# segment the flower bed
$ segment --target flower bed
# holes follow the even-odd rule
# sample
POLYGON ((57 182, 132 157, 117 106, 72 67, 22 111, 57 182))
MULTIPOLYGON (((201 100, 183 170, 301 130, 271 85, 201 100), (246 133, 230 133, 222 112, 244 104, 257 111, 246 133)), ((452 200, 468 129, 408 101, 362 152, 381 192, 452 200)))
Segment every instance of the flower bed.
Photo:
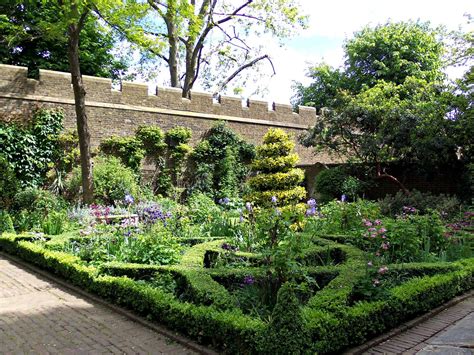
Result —
MULTIPOLYGON (((222 248, 223 239, 197 244, 187 249, 176 265, 155 265, 108 262, 98 265, 91 265, 74 255, 49 249, 43 241, 34 241, 27 235, 3 234, 0 238, 0 249, 46 269, 80 287, 192 337, 204 344, 208 344, 231 353, 286 353, 290 344, 296 352, 327 353, 340 351, 346 347, 362 343, 369 338, 406 320, 435 307, 455 296, 473 287, 474 258, 448 263, 406 263, 402 265, 388 265, 388 270, 383 272, 383 278, 400 278, 382 295, 370 296, 354 301, 354 292, 367 275, 367 261, 363 252, 355 247, 339 243, 344 238, 327 238, 310 236, 312 243, 303 254, 313 256, 305 258, 306 262, 301 268, 315 280, 317 287, 309 288, 298 287, 295 293, 303 304, 299 312, 300 318, 291 312, 284 313, 286 298, 279 291, 271 318, 301 320, 301 334, 289 334, 301 340, 295 343, 283 335, 275 342, 273 323, 244 308, 243 296, 236 297, 235 292, 251 287, 257 290, 269 271, 261 266, 249 265, 235 268, 219 267, 206 267, 206 255, 213 253, 222 256, 228 251, 222 248), (322 265, 314 255, 322 253, 325 249, 329 263, 322 265)), ((48 243, 57 239, 59 243, 68 243, 68 237, 54 235, 48 243)), ((297 284, 302 285, 307 281, 299 280, 297 284)))

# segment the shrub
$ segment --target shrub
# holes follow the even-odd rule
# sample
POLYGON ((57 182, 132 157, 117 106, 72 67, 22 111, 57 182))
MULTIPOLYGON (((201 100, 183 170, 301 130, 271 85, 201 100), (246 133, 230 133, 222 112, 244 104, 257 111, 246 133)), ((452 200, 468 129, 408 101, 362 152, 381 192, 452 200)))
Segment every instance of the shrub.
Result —
POLYGON ((20 211, 24 210, 30 212, 37 212, 43 216, 47 216, 49 212, 61 210, 64 206, 64 202, 58 196, 47 190, 42 189, 33 187, 29 187, 21 191, 20 191, 15 195, 13 207, 15 211, 20 211))
POLYGON ((67 222, 67 217, 66 213, 62 212, 53 211, 42 221, 42 229, 45 234, 52 235, 57 235, 61 234, 64 230, 67 222))
POLYGON ((278 292, 276 305, 272 313, 272 317, 268 329, 266 339, 265 353, 272 354, 300 354, 304 353, 304 349, 308 341, 298 300, 294 288, 296 287, 290 283, 286 283, 281 286, 278 292))
POLYGON ((13 226, 13 222, 11 216, 5 211, 0 210, 0 235, 3 233, 14 233, 15 231, 13 226))
MULTIPOLYGON (((98 157, 95 161, 93 172, 94 192, 94 198, 99 202, 106 204, 112 204, 116 201, 121 201, 127 193, 133 196, 137 196, 139 189, 134 172, 125 166, 115 157, 98 157)), ((76 199, 79 195, 81 184, 81 172, 80 167, 76 167, 66 184, 69 197, 76 199)))
POLYGON ((114 156, 120 159, 123 164, 127 167, 131 169, 135 172, 139 172, 141 162, 144 157, 145 152, 141 141, 134 137, 123 137, 113 136, 102 141, 99 148, 105 154, 114 156))
POLYGON ((344 167, 336 167, 328 169, 323 170, 315 177, 315 190, 320 196, 319 200, 322 202, 327 202, 335 198, 339 198, 343 193, 344 189, 343 190, 344 183, 348 177, 344 167))
POLYGON ((204 137, 196 146, 191 156, 193 167, 190 178, 191 182, 191 191, 203 192, 216 199, 235 197, 242 192, 242 184, 239 182, 245 180, 248 173, 247 165, 254 154, 254 149, 253 145, 246 143, 222 121, 217 123, 206 133, 204 137))
POLYGON ((272 198, 276 197, 273 203, 281 206, 296 203, 306 196, 306 191, 304 187, 297 185, 301 184, 304 178, 304 172, 295 168, 298 158, 297 154, 292 153, 295 145, 284 131, 280 129, 270 129, 263 138, 263 145, 256 147, 256 156, 252 163, 252 169, 258 175, 252 177, 248 180, 248 184, 252 192, 245 198, 260 206, 268 206, 272 204, 272 198))
POLYGON ((15 195, 19 188, 17 179, 15 174, 12 168, 4 156, 0 154, 0 171, 2 172, 0 176, 0 209, 8 209, 13 202, 14 195, 15 195))
POLYGON ((434 195, 429 192, 420 192, 416 190, 412 190, 409 196, 400 191, 393 195, 388 195, 379 201, 380 208, 382 213, 387 216, 392 216, 401 215, 403 212, 403 207, 407 206, 414 207, 419 213, 424 214, 431 210, 435 210, 441 213, 445 217, 450 219, 460 214, 460 201, 454 196, 442 195, 434 195))

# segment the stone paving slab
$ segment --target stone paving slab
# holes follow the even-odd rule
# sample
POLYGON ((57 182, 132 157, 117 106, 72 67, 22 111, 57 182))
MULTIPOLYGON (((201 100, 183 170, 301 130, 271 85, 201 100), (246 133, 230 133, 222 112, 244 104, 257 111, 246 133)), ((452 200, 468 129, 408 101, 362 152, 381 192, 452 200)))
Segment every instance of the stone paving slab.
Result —
POLYGON ((0 255, 0 354, 118 354, 198 354, 190 349, 108 308, 62 287, 55 283, 21 267, 14 262, 0 255))

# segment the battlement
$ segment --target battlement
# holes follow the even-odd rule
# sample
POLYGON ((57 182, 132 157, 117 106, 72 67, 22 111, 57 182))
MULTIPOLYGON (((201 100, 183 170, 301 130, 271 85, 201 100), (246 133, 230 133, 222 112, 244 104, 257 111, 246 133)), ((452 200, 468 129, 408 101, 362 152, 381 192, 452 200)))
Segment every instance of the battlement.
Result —
MULTIPOLYGON (((181 90, 177 88, 157 87, 150 96, 148 84, 124 82, 119 90, 113 90, 111 79, 89 76, 82 76, 86 90, 86 104, 91 103, 118 104, 138 107, 157 108, 206 114, 286 123, 304 126, 314 125, 317 116, 314 108, 300 106, 298 112, 293 112, 292 106, 288 104, 271 103, 251 99, 244 102, 239 97, 221 96, 216 102, 211 94, 194 91, 191 92, 190 99, 182 98, 181 90)), ((27 79, 27 68, 0 64, 0 92, 6 93, 46 97, 50 98, 72 100, 73 96, 70 74, 66 73, 40 69, 39 80, 27 79)))

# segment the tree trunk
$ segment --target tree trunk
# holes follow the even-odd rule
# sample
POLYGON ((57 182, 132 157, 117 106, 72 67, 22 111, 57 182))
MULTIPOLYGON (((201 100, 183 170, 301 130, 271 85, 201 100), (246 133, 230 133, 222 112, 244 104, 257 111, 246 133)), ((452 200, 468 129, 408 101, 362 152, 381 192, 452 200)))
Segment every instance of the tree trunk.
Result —
POLYGON ((77 125, 80 151, 81 170, 83 195, 83 203, 88 204, 93 203, 93 184, 91 158, 90 141, 90 137, 85 106, 85 98, 86 92, 83 83, 80 69, 79 52, 79 41, 80 27, 74 23, 68 26, 68 53, 70 68, 72 82, 74 94, 77 125))
POLYGON ((169 41, 169 63, 168 61, 170 74, 171 87, 180 87, 180 83, 178 69, 178 49, 179 41, 177 33, 177 29, 173 18, 166 21, 168 31, 169 41))

